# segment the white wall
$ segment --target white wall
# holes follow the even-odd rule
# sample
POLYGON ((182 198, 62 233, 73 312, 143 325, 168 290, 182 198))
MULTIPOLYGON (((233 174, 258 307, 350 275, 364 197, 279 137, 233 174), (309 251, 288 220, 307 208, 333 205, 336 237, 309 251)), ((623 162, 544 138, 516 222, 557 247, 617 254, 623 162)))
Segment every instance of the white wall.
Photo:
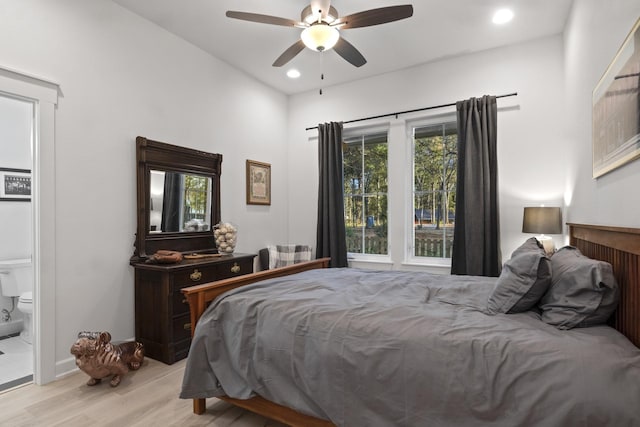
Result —
POLYGON ((565 60, 565 76, 567 92, 567 136, 571 149, 571 156, 567 158, 567 219, 572 222, 601 224, 634 227, 640 227, 640 198, 638 188, 640 181, 640 161, 635 161, 619 168, 597 179, 592 179, 592 134, 591 121, 592 91, 636 22, 640 17, 640 2, 636 0, 618 0, 605 2, 598 0, 575 0, 571 18, 565 32, 566 55, 565 60))
POLYGON ((133 269, 127 264, 132 253, 136 226, 135 137, 140 135, 166 142, 223 154, 222 195, 222 217, 239 225, 238 252, 253 252, 287 232, 286 155, 287 98, 189 44, 107 0, 5 0, 0 3, 0 65, 47 78, 60 84, 60 97, 56 115, 56 144, 55 148, 56 299, 42 304, 55 304, 56 358, 59 373, 71 367, 69 349, 79 330, 109 330, 116 341, 134 337, 134 316, 133 269), (271 206, 258 208, 245 206, 245 162, 247 158, 272 163, 273 197, 271 206))
MULTIPOLYGON (((521 233, 523 207, 540 204, 562 206, 565 183, 565 162, 570 153, 563 131, 564 86, 563 81, 563 41, 559 35, 526 43, 448 59, 335 87, 325 88, 322 97, 315 91, 294 96, 290 98, 289 134, 289 172, 290 210, 289 234, 304 242, 315 242, 317 182, 317 131, 304 131, 309 127, 325 121, 345 121, 362 117, 449 103, 475 96, 519 93, 516 97, 498 99, 498 151, 502 246, 503 258, 508 258, 513 250, 528 236, 521 233)), ((360 123, 355 125, 388 123, 392 131, 390 135, 390 192, 396 191, 395 201, 390 200, 389 231, 392 263, 383 268, 401 269, 405 250, 400 238, 406 226, 405 218, 412 218, 411 213, 405 214, 403 198, 396 195, 407 190, 407 168, 402 167, 408 141, 404 129, 412 119, 456 111, 450 108, 360 123)))

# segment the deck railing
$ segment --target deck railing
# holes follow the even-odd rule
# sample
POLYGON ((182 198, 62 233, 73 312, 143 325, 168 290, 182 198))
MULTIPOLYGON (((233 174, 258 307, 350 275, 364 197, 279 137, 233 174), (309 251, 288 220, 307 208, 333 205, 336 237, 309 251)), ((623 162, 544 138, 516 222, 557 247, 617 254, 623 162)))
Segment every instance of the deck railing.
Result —
MULTIPOLYGON (((452 238, 447 238, 443 249, 443 237, 428 237, 416 236, 415 241, 415 256, 422 257, 427 257, 450 258, 452 247, 452 238)), ((370 236, 365 236, 363 241, 363 236, 353 235, 347 237, 347 248, 348 252, 356 253, 375 254, 386 254, 388 246, 387 238, 374 235, 370 236)))

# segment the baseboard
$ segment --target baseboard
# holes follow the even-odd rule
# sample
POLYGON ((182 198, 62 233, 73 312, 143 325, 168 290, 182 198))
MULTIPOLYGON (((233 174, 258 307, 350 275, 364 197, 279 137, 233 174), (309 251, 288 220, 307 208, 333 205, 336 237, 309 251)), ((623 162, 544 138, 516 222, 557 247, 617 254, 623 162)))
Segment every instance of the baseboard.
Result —
POLYGON ((75 357, 69 357, 69 358, 56 362, 55 375, 56 380, 66 376, 78 370, 75 361, 75 357))

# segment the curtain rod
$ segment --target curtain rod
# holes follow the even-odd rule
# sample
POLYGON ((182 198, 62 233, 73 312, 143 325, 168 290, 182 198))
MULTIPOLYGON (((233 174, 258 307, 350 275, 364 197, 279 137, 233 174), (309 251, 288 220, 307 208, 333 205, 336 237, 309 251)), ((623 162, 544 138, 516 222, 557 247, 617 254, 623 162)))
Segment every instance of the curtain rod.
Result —
MULTIPOLYGON (((398 115, 434 109, 448 107, 457 105, 455 103, 447 103, 449 104, 444 104, 416 109, 397 112, 368 117, 346 121, 342 122, 345 124, 374 119, 392 116, 398 116, 398 115)), ((501 95, 496 96, 496 98, 501 98, 505 97, 516 96, 517 92, 501 95)), ((318 125, 313 127, 308 127, 304 130, 309 130, 318 129, 318 125)))

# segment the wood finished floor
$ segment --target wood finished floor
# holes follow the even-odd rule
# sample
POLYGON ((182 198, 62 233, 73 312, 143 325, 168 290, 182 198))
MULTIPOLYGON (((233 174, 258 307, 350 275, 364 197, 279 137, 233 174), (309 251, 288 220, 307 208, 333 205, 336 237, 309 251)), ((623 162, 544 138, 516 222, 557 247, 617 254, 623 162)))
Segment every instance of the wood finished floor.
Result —
POLYGON ((0 392, 0 426, 20 427, 25 426, 115 426, 206 426, 221 427, 225 426, 242 427, 284 427, 278 423, 215 399, 207 399, 207 412, 202 415, 192 414, 192 400, 178 399, 185 363, 184 359, 170 366, 151 359, 146 359, 139 371, 133 371, 126 375, 118 387, 112 388, 105 379, 101 384, 91 387, 86 385, 87 375, 79 371, 44 386, 28 385, 0 392))

